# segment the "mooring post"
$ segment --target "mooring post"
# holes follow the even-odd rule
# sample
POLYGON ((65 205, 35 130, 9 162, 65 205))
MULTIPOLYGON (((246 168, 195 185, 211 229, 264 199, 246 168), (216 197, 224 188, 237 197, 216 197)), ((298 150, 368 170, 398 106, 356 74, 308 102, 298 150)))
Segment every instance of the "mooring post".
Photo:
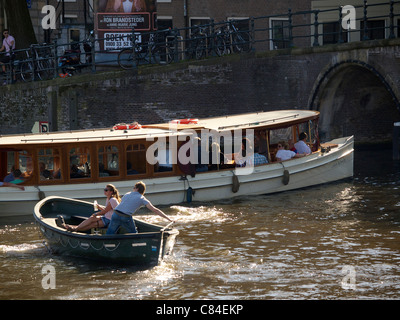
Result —
POLYGON ((395 124, 394 122, 393 135, 393 160, 400 160, 400 122, 396 122, 395 124))

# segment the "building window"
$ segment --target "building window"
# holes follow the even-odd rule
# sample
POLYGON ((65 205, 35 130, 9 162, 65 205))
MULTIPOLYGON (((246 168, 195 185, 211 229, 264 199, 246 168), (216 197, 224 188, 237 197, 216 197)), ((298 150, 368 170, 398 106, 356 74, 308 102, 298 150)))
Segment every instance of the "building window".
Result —
POLYGON ((158 17, 157 20, 157 26, 158 30, 172 29, 173 27, 173 22, 172 18, 168 18, 158 17))
POLYGON ((362 41, 367 35, 368 40, 383 39, 385 39, 385 20, 369 20, 371 21, 367 21, 367 33, 365 34, 364 29, 364 21, 361 21, 361 37, 362 41))
POLYGON ((198 31, 198 26, 206 25, 209 27, 202 28, 200 31, 203 33, 209 33, 210 26, 208 26, 211 22, 210 18, 191 18, 190 21, 190 25, 191 29, 190 30, 190 34, 191 34, 198 31))
POLYGON ((117 146, 113 145, 103 146, 99 147, 98 152, 99 177, 118 176, 119 174, 119 151, 117 146))
POLYGON ((339 43, 339 32, 341 32, 341 41, 344 42, 348 42, 348 35, 346 31, 347 30, 343 30, 341 24, 338 23, 340 22, 330 22, 328 23, 323 23, 323 44, 334 44, 339 43))
POLYGON ((289 48, 290 44, 290 38, 289 21, 286 19, 271 19, 270 22, 270 32, 271 46, 271 50, 289 48))
POLYGON ((55 179, 61 179, 62 175, 61 170, 61 158, 59 149, 55 148, 48 148, 44 149, 39 149, 38 152, 39 177, 40 181, 55 179))
POLYGON ((127 175, 142 174, 146 173, 146 152, 145 145, 143 144, 131 144, 133 145, 128 145, 126 150, 127 150, 126 154, 127 158, 127 175))

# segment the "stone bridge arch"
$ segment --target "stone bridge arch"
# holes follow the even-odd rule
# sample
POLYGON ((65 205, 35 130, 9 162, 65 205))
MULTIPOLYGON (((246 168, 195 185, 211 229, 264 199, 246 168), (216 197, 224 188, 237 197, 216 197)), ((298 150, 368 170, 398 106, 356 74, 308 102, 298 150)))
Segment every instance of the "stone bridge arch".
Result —
POLYGON ((400 121, 400 97, 397 86, 384 69, 378 66, 376 67, 364 61, 353 59, 334 62, 322 70, 317 79, 312 90, 309 102, 310 109, 321 111, 320 130, 322 140, 327 140, 343 136, 354 135, 357 142, 367 143, 373 141, 388 141, 392 140, 393 122, 400 121))

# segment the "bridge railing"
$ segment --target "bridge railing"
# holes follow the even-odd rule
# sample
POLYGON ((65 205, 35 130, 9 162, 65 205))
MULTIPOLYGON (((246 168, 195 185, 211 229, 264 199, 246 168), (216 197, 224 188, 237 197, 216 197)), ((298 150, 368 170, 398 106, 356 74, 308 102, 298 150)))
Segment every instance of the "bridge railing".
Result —
POLYGON ((18 81, 32 81, 45 80, 60 77, 67 77, 80 72, 93 72, 122 66, 134 69, 143 64, 159 64, 163 65, 183 60, 198 59, 254 51, 258 52, 283 49, 312 47, 350 42, 400 37, 400 0, 373 3, 363 0, 361 5, 345 8, 341 7, 294 12, 289 9, 286 13, 217 22, 211 19, 208 24, 196 25, 191 27, 138 33, 133 30, 130 35, 117 38, 99 38, 89 37, 83 41, 71 43, 59 43, 55 40, 52 44, 33 45, 29 48, 14 51, 15 57, 11 57, 10 53, 1 53, 0 58, 3 63, 2 81, 4 85, 18 81), (123 48, 130 48, 133 58, 121 52, 123 48))

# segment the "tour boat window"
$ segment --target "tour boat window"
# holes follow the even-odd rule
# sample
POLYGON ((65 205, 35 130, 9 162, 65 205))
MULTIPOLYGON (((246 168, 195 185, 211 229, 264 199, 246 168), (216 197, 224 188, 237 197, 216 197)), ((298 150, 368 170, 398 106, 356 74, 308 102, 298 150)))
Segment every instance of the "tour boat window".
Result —
MULTIPOLYGON (((309 144, 313 144, 316 142, 318 131, 317 133, 318 128, 317 130, 318 121, 314 121, 310 120, 308 122, 302 123, 298 125, 298 134, 302 133, 300 132, 305 132, 307 135, 307 141, 305 141, 309 144)), ((295 138, 298 139, 298 137, 295 138)))
POLYGON ((281 141, 291 141, 289 140, 293 139, 292 134, 292 127, 287 127, 289 128, 283 128, 272 130, 270 132, 270 143, 271 145, 278 144, 280 140, 281 141))
POLYGON ((171 171, 173 170, 172 159, 172 151, 169 147, 169 146, 168 142, 167 144, 160 144, 159 148, 157 148, 154 155, 157 160, 157 162, 154 166, 154 172, 166 172, 171 171))
POLYGON ((141 174, 146 173, 146 152, 145 145, 143 144, 132 144, 127 146, 126 152, 127 158, 127 175, 141 174))
POLYGON ((38 149, 38 166, 39 178, 41 181, 46 180, 57 179, 57 180, 61 179, 62 175, 61 170, 61 151, 57 148, 48 148, 44 149, 38 149))
POLYGON ((6 167, 6 172, 4 172, 4 182, 10 182, 17 180, 20 182, 13 182, 16 183, 20 183, 24 182, 28 180, 32 177, 33 169, 33 165, 32 158, 31 154, 27 151, 23 150, 17 151, 6 151, 5 159, 7 160, 6 167))
POLYGON ((90 149, 87 147, 77 147, 75 148, 71 148, 69 153, 70 155, 70 161, 69 165, 70 171, 70 178, 74 179, 78 178, 82 178, 91 177, 91 168, 90 149))
POLYGON ((108 145, 106 146, 100 146, 98 150, 99 175, 99 177, 119 176, 119 150, 117 146, 113 145, 108 145))

